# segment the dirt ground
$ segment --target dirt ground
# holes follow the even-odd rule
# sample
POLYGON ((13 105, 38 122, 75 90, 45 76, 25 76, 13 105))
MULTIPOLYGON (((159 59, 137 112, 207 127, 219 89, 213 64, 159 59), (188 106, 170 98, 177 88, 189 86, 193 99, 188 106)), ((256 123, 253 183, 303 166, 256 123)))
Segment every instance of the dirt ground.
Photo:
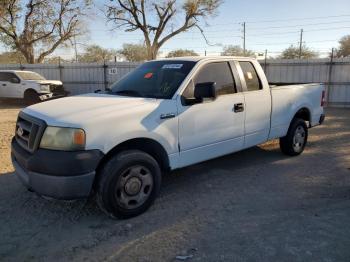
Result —
POLYGON ((17 115, 19 111, 22 106, 21 104, 12 102, 11 104, 6 101, 0 100, 0 175, 9 172, 13 172, 13 167, 11 163, 10 156, 10 142, 14 134, 15 126, 17 115))
POLYGON ((178 261, 187 257, 191 261, 350 261, 350 109, 328 109, 325 125, 310 130, 309 143, 304 153, 297 157, 287 157, 281 154, 276 141, 257 147, 173 172, 164 178, 160 197, 150 209, 142 215, 128 220, 111 220, 101 213, 92 200, 69 202, 47 200, 27 191, 11 172, 12 168, 9 163, 9 142, 13 132, 17 109, 1 107, 0 111, 1 145, 1 173, 7 172, 0 177, 0 261, 145 261, 178 261))

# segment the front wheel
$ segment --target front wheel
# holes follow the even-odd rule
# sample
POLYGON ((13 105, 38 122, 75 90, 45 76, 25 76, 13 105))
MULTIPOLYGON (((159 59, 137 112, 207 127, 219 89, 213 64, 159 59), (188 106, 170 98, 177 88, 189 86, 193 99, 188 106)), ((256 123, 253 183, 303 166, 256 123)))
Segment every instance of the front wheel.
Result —
POLYGON ((26 90, 24 94, 24 102, 28 105, 30 105, 40 102, 40 99, 38 93, 36 91, 29 89, 30 90, 26 90))
POLYGON ((160 191, 161 179, 161 171, 159 165, 155 159, 147 153, 137 150, 128 150, 119 153, 112 157, 103 167, 98 175, 97 188, 97 202, 101 209, 110 216, 114 218, 127 218, 139 215, 148 209, 152 204, 160 191))
POLYGON ((287 155, 294 156, 301 154, 303 151, 307 142, 308 135, 308 131, 307 126, 304 120, 299 118, 294 118, 288 130, 287 136, 280 138, 280 148, 283 153, 287 155))

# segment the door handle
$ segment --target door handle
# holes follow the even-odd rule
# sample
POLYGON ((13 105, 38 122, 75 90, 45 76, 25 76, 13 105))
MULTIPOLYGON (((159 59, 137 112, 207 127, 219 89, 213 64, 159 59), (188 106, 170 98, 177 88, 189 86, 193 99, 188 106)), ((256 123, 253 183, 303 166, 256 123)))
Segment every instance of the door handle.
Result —
POLYGON ((238 104, 234 104, 234 112, 237 112, 235 113, 239 112, 243 112, 244 110, 244 104, 242 103, 236 103, 238 104))
POLYGON ((2 86, 6 86, 6 84, 2 84, 2 86))

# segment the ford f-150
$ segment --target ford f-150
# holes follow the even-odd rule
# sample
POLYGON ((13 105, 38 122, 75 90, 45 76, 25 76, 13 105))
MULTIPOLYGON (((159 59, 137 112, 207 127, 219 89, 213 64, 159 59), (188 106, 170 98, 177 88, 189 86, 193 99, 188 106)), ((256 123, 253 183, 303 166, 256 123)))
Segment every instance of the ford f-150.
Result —
POLYGON ((261 66, 255 59, 234 57, 186 57, 188 58, 165 59, 146 62, 117 82, 104 92, 80 95, 50 101, 27 107, 19 113, 15 135, 12 141, 12 159, 16 174, 20 178, 27 188, 41 195, 61 199, 85 198, 95 193, 98 205, 110 216, 124 218, 137 215, 145 211, 154 201, 160 190, 162 174, 168 171, 180 168, 231 153, 263 143, 269 140, 279 138, 282 152, 291 156, 299 155, 304 150, 308 136, 308 129, 322 123, 325 117, 323 108, 325 92, 322 84, 269 85, 261 66))

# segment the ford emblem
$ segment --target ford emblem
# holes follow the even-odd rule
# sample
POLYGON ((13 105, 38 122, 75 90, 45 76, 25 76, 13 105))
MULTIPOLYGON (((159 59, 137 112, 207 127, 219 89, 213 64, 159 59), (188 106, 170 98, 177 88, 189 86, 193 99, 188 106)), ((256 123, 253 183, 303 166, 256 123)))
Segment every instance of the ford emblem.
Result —
POLYGON ((19 128, 18 126, 17 133, 19 136, 23 136, 24 131, 23 130, 20 126, 19 128))

